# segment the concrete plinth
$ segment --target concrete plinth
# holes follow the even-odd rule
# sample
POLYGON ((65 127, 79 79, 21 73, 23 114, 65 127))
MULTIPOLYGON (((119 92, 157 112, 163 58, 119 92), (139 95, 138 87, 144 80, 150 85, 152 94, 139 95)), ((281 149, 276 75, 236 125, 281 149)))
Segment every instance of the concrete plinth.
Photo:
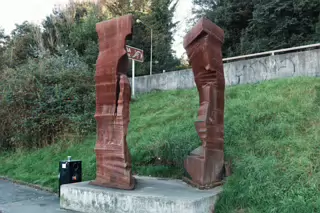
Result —
POLYGON ((212 213, 214 208, 215 203, 221 190, 221 186, 210 190, 199 190, 189 186, 184 182, 177 180, 160 179, 144 177, 136 177, 137 181, 135 190, 130 191, 124 190, 120 190, 89 185, 89 182, 85 182, 65 185, 62 185, 60 203, 61 208, 86 213, 212 213))

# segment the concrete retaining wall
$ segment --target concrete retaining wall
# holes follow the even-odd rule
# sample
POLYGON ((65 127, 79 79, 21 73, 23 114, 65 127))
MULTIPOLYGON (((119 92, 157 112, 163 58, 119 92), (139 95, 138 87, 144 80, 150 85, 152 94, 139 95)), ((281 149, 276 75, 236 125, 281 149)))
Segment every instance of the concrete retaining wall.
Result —
MULTIPOLYGON (((253 83, 274 79, 302 76, 307 76, 320 77, 320 49, 311 50, 284 54, 258 58, 225 63, 224 68, 226 83, 228 85, 233 85, 253 83)), ((135 80, 135 84, 136 93, 142 93, 149 92, 153 90, 167 90, 186 89, 195 87, 193 74, 191 69, 187 70, 184 70, 159 74, 148 76, 137 77, 135 80)))

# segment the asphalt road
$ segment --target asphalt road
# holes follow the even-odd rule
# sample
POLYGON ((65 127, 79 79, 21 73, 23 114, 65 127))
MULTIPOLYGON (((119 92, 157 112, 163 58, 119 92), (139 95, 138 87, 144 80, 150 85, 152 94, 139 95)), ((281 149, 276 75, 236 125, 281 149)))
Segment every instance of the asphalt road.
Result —
POLYGON ((71 211, 61 210, 59 204, 59 199, 56 195, 46 192, 38 190, 28 187, 15 184, 4 180, 0 180, 0 213, 64 213, 71 213, 71 211))

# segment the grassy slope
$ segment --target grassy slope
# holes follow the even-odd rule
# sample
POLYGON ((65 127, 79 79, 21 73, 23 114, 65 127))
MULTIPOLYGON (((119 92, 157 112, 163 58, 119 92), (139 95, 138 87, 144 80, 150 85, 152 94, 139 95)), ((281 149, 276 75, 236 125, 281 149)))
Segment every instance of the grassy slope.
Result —
MULTIPOLYGON (((232 159, 234 173, 225 184, 223 194, 217 205, 217 212, 244 212, 253 213, 260 212, 303 213, 320 212, 320 82, 320 78, 298 78, 266 82, 261 84, 231 87, 227 89, 226 98, 225 133, 225 152, 228 159, 232 159)), ((184 156, 200 143, 193 125, 196 116, 198 105, 197 91, 190 90, 163 92, 155 92, 138 97, 132 105, 131 121, 128 140, 136 174, 172 177, 180 178, 183 173, 182 164, 184 156)), ((71 154, 75 158, 84 160, 84 180, 94 179, 95 173, 95 158, 93 150, 96 138, 92 137, 81 143, 61 142, 55 145, 37 151, 0 154, 0 174, 13 178, 54 188, 57 188, 58 161, 71 154)))

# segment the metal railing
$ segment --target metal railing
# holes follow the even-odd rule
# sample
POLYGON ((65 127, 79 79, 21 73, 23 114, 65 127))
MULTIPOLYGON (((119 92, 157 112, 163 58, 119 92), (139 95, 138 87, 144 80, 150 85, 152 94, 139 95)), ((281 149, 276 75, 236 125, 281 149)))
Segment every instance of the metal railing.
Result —
POLYGON ((316 43, 318 44, 314 44, 301 46, 289 48, 276 50, 263 52, 259 53, 245 55, 233 57, 225 58, 224 57, 223 62, 228 62, 237 60, 246 59, 255 58, 259 56, 262 57, 260 56, 274 55, 278 53, 284 53, 294 51, 300 50, 298 51, 304 50, 310 48, 320 48, 320 43, 316 43))

